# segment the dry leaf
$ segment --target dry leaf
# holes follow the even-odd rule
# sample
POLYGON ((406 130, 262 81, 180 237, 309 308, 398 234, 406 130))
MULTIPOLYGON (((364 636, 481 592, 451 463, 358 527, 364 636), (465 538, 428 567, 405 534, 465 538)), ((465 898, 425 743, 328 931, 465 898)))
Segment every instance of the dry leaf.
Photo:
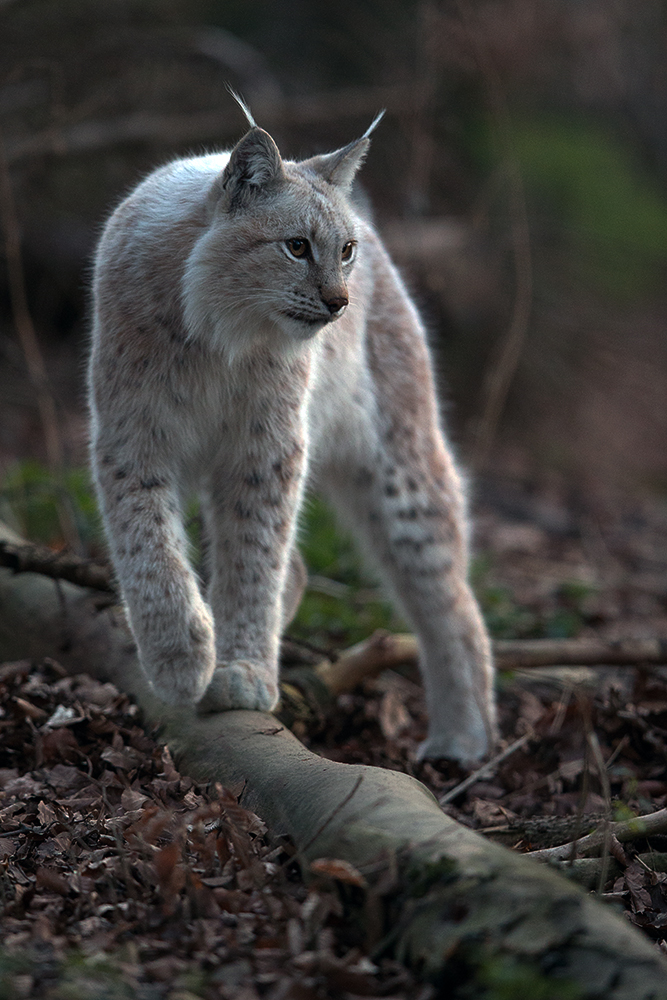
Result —
POLYGON ((366 887, 367 883, 362 874, 351 864, 345 860, 332 858, 319 858, 311 862, 310 869, 314 874, 321 875, 348 884, 355 885, 361 887, 366 887))

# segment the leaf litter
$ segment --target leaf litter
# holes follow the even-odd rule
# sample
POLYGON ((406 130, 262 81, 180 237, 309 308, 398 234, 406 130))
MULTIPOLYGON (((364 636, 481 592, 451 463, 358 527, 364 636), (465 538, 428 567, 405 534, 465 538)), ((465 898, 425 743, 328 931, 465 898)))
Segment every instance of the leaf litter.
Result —
POLYGON ((178 772, 168 751, 140 728, 137 707, 111 684, 101 684, 84 675, 68 676, 55 660, 36 664, 25 661, 0 665, 0 875, 3 947, 0 956, 0 995, 7 998, 130 997, 183 1000, 233 997, 306 1000, 347 994, 427 999, 433 994, 391 959, 370 960, 344 922, 334 881, 359 885, 360 874, 337 859, 320 859, 313 867, 318 879, 306 888, 288 845, 270 845, 261 819, 240 806, 233 790, 199 784, 178 772))
MULTIPOLYGON (((365 682, 361 691, 343 694, 319 731, 304 735, 310 748, 331 759, 407 771, 423 781, 439 799, 456 793, 444 807, 456 820, 516 850, 526 851, 568 843, 605 823, 650 814, 667 806, 667 668, 638 666, 634 668, 585 668, 520 671, 499 676, 499 721, 502 738, 494 754, 528 737, 490 770, 467 768, 445 761, 416 762, 416 747, 426 734, 427 719, 422 690, 414 671, 388 672, 365 682)), ((664 503, 600 504, 558 496, 557 491, 531 493, 518 485, 495 486, 493 502, 478 504, 477 547, 485 555, 472 574, 492 632, 499 637, 667 637, 667 510, 664 503)), ((667 832, 610 846, 605 879, 599 884, 601 864, 593 860, 584 884, 602 894, 667 954, 667 832)))
MULTIPOLYGON (((168 751, 142 730, 136 707, 112 685, 67 675, 55 660, 0 664, 0 860, 3 950, 0 954, 0 996, 56 999, 109 997, 300 1000, 323 997, 384 996, 427 999, 433 994, 398 963, 370 957, 346 922, 334 884, 363 892, 363 876, 336 858, 316 859, 307 889, 287 843, 269 844, 261 820, 238 805, 237 790, 201 785, 177 771, 168 751)), ((454 793, 444 808, 460 822, 521 852, 571 842, 607 820, 625 820, 667 807, 667 670, 640 666, 633 670, 541 670, 501 676, 499 684, 500 751, 522 741, 506 758, 479 772, 445 761, 416 762, 416 747, 425 735, 427 718, 417 676, 389 671, 338 698, 332 713, 298 734, 313 749, 331 759, 403 770, 421 779, 439 798, 454 793)), ((496 636, 547 635, 667 635, 667 517, 644 509, 630 514, 584 513, 578 524, 569 507, 552 503, 545 515, 543 499, 519 495, 519 524, 489 508, 479 516, 481 549, 492 554, 477 587, 496 636)), ((667 954, 667 833, 610 845, 600 886, 599 861, 589 883, 667 954)))

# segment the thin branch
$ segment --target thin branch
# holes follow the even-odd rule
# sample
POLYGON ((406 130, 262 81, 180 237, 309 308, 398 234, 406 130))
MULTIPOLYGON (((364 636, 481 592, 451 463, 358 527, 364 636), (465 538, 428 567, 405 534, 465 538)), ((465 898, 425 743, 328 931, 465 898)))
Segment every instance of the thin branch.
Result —
POLYGON ((379 674, 384 670, 415 661, 418 654, 417 642, 414 636, 407 634, 394 634, 378 630, 368 639, 341 653, 335 662, 324 660, 314 668, 319 678, 334 695, 352 690, 365 679, 379 674))
MULTIPOLYGON (((611 666, 635 666, 639 664, 667 664, 667 638, 607 640, 585 638, 566 640, 497 640, 492 643, 497 670, 529 669, 545 667, 576 666, 604 667, 611 666)), ((320 678, 334 694, 350 690, 365 679, 406 663, 417 663, 419 654, 417 639, 409 634, 393 634, 379 631, 363 642, 342 653, 334 663, 324 659, 315 669, 320 678)))
POLYGON ((606 640, 595 638, 573 639, 497 640, 492 644, 497 669, 509 670, 559 666, 619 666, 645 664, 667 664, 667 638, 606 640))
POLYGON ((62 465, 62 450, 57 428, 57 419, 54 399, 49 389, 46 369, 28 307, 21 256, 20 228, 17 216, 8 164, 4 151, 3 136, 0 132, 0 217, 5 238, 5 252, 10 298, 14 321, 24 355, 30 379, 36 391, 39 410, 43 427, 48 462, 51 469, 62 465))
POLYGON ((597 891, 602 894, 607 880, 611 853, 611 845, 613 836, 610 829, 612 813, 611 792, 609 777, 597 735, 593 729, 589 719, 590 728, 587 727, 587 741, 593 755, 602 789, 605 803, 605 814, 602 831, 603 835, 602 862, 597 891))
POLYGON ((485 764, 479 768, 457 785, 444 794, 439 800, 440 805, 444 805, 451 801, 479 780, 486 778, 491 777, 500 763, 511 755, 528 742, 529 739, 535 735, 531 732, 528 732, 515 741, 509 746, 485 764))
POLYGON ((605 824, 590 834, 572 842, 555 847, 529 852, 529 856, 538 860, 551 861, 566 861, 575 849, 578 857, 583 855, 596 854, 603 850, 607 837, 611 834, 621 843, 661 834, 667 833, 667 808, 663 808, 654 813, 636 817, 626 821, 612 823, 605 829, 605 824))
POLYGON ((98 590, 112 593, 116 590, 109 565, 95 563, 66 552, 54 552, 46 547, 32 544, 15 544, 0 539, 0 566, 8 567, 16 572, 35 572, 56 579, 63 579, 76 584, 98 590))

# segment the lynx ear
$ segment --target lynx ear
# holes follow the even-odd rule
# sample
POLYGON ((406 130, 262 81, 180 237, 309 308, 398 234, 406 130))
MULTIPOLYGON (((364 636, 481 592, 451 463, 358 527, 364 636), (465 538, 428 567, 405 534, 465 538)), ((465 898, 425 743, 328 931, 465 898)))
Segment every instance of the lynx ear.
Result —
POLYGON ((227 208, 232 209, 244 205, 260 192, 281 182, 285 177, 281 156, 275 142, 267 132, 255 126, 240 140, 232 152, 229 161, 220 178, 217 186, 227 208))
POLYGON ((355 176, 363 161, 370 145, 370 136, 384 115, 383 110, 376 117, 363 136, 340 149, 328 154, 317 156, 303 162, 302 165, 318 174, 331 184, 341 188, 346 191, 350 189, 355 176))

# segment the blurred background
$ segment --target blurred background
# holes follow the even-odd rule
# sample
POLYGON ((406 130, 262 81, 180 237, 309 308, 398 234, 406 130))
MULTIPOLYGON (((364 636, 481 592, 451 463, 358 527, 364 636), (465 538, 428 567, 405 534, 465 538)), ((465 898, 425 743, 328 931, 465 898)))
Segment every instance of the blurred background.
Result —
POLYGON ((0 0, 0 204, 3 250, 0 269, 0 516, 56 545, 72 541, 62 513, 49 531, 30 519, 46 470, 76 502, 74 539, 86 549, 86 510, 84 373, 88 318, 88 274, 97 232, 109 209, 147 170, 176 155, 232 145, 244 132, 244 120, 225 87, 237 88, 289 158, 330 150, 361 134, 380 108, 388 110, 361 176, 382 232, 429 326, 447 423, 461 461, 472 471, 482 551, 545 555, 546 535, 583 542, 590 571, 569 574, 589 586, 604 561, 618 569, 619 555, 609 538, 619 531, 649 577, 650 614, 664 617, 667 570, 667 7, 663 0, 342 0, 334 4, 300 0, 283 3, 254 0, 0 0))

